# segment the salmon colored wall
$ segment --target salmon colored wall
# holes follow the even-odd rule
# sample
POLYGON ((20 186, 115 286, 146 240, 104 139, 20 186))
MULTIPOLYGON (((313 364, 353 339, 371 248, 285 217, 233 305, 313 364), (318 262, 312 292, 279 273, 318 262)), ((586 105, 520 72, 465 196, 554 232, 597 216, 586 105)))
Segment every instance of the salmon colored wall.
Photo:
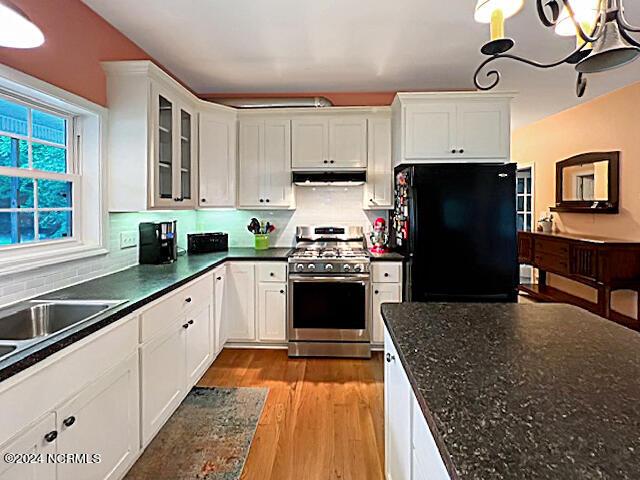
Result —
POLYGON ((215 101, 216 98, 275 98, 298 97, 313 97, 318 96, 325 97, 331 101, 336 106, 387 106, 391 104, 395 96, 395 92, 316 92, 290 93, 252 93, 248 94, 238 93, 213 93, 200 95, 201 98, 215 101))
MULTIPOLYGON (((535 213, 536 219, 555 203, 555 163, 577 154, 595 151, 620 151, 620 213, 616 215, 563 213, 554 213, 557 230, 572 233, 605 236, 640 242, 640 135, 638 130, 640 123, 640 82, 519 129, 514 132, 512 139, 512 157, 519 164, 534 164, 535 213)), ((636 295, 630 292, 618 292, 614 297, 614 309, 635 317, 637 308, 636 295)), ((568 281, 553 277, 550 282, 555 286, 592 299, 593 292, 568 281)))
POLYGON ((115 60, 133 60, 150 59, 149 55, 79 0, 12 0, 14 4, 29 16, 43 31, 45 38, 45 44, 38 48, 25 50, 0 47, 0 63, 4 64, 88 99, 101 105, 106 105, 106 80, 100 65, 100 61, 115 60))

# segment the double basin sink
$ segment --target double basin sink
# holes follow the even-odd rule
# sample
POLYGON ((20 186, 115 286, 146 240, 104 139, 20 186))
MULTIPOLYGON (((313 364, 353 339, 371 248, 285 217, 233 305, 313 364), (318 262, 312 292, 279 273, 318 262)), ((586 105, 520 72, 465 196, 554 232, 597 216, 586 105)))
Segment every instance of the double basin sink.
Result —
POLYGON ((29 347, 51 336, 62 332, 91 319, 125 302, 124 301, 102 300, 30 300, 0 310, 0 361, 4 357, 29 347))

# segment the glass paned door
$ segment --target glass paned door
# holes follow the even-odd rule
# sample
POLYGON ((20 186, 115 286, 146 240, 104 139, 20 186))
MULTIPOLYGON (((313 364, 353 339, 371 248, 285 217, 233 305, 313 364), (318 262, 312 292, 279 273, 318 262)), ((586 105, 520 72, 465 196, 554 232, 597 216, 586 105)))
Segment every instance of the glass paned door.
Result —
POLYGON ((160 94, 158 97, 159 106, 158 117, 158 133, 159 137, 158 146, 158 187, 159 197, 163 199, 173 199, 173 104, 160 94))
POLYGON ((181 110, 180 126, 181 130, 180 135, 180 153, 181 157, 180 172, 181 199, 192 199, 191 185, 192 143, 192 116, 184 110, 181 110))
MULTIPOLYGON (((533 220, 533 185, 532 170, 530 166, 526 168, 518 169, 517 173, 516 194, 517 222, 517 229, 520 231, 533 231, 534 227, 533 220)), ((531 266, 525 265, 520 265, 520 283, 525 284, 533 283, 533 270, 531 266)))

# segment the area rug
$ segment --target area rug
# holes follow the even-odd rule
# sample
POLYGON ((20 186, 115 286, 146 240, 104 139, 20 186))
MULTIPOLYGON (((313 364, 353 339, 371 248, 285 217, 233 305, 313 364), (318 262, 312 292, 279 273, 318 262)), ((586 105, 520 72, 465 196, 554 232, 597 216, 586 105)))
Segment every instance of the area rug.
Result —
POLYGON ((127 475, 124 480, 234 480, 240 478, 265 402, 268 392, 267 388, 202 388, 196 387, 188 395, 184 401, 150 444, 127 475))

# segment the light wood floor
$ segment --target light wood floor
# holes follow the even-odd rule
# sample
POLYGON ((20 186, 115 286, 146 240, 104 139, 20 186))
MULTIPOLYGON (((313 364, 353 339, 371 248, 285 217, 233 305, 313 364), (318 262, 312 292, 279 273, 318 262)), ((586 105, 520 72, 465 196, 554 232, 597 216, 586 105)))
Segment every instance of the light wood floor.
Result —
POLYGON ((282 480, 374 480, 383 479, 384 461, 383 367, 382 354, 376 352, 371 360, 329 359, 289 359, 285 350, 249 350, 225 349, 200 381, 199 386, 247 386, 266 387, 270 389, 266 404, 241 479, 282 480))

